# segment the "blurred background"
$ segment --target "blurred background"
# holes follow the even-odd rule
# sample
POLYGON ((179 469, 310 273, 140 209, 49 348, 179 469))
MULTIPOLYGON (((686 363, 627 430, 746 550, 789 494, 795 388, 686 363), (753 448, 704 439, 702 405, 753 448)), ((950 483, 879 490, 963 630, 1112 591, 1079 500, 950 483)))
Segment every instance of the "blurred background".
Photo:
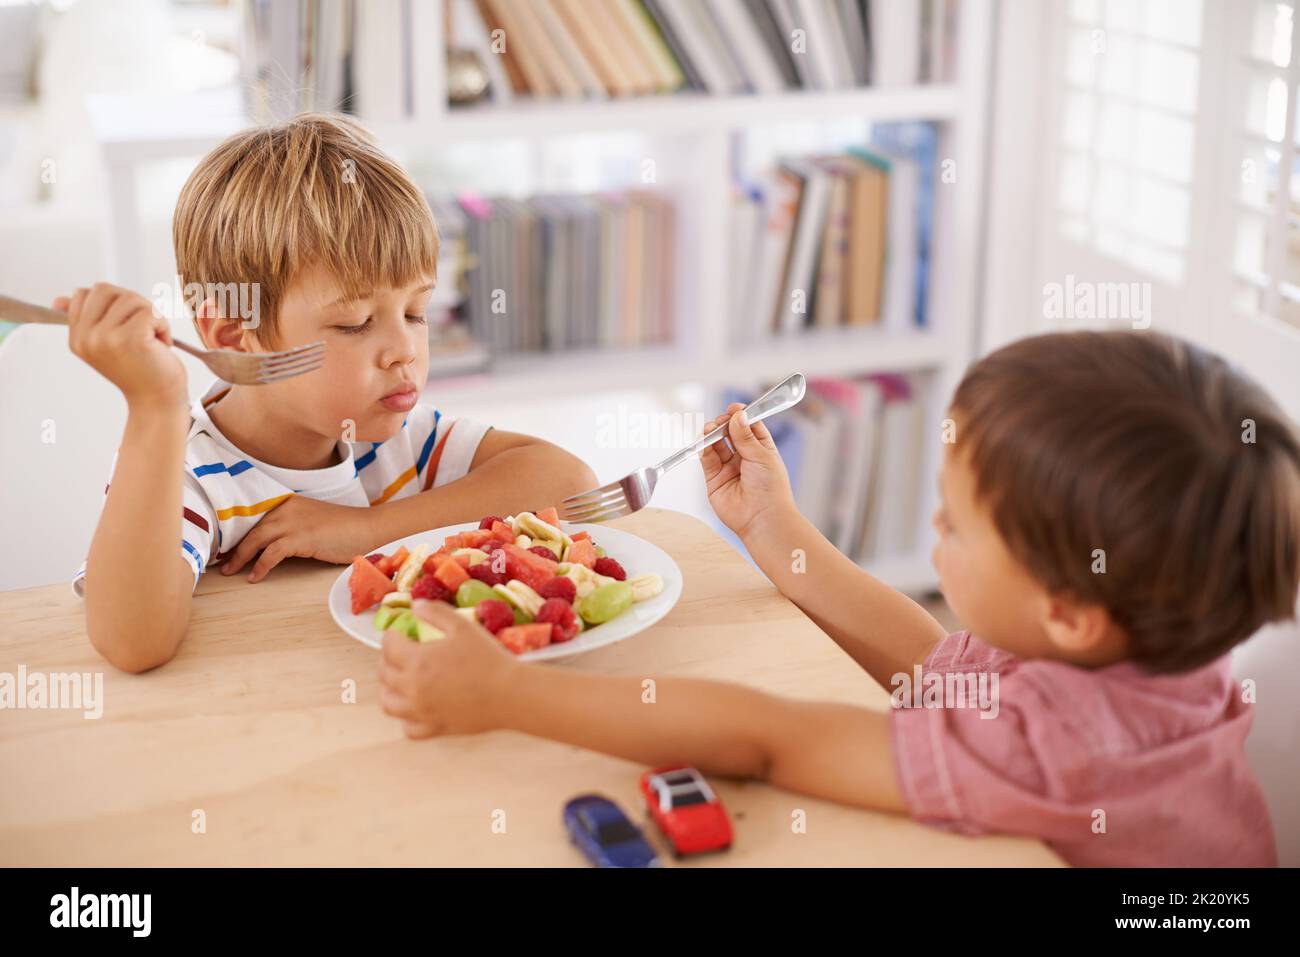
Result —
MULTIPOLYGON (((40 303, 103 279, 169 302, 175 284, 169 225, 178 190, 199 157, 233 130, 310 109, 356 113, 426 190, 443 236, 440 288, 429 314, 433 356, 428 398, 445 411, 544 436, 581 454, 605 481, 659 459, 694 437, 707 417, 796 370, 814 382, 808 401, 773 423, 803 508, 842 550, 892 584, 918 594, 934 589, 929 521, 946 399, 969 360, 1018 335, 1082 325, 1150 327, 1193 337, 1231 355, 1300 415, 1300 264, 1297 228, 1295 20, 1291 3, 1256 0, 689 0, 0 0, 0 291, 40 303)), ((0 445, 6 455, 0 588, 64 581, 84 556, 125 412, 119 395, 71 356, 58 329, 0 327, 0 445)), ((711 519, 693 464, 669 475, 657 503, 711 519)), ((184 310, 172 308, 177 335, 194 337, 184 310)), ((192 392, 206 387, 207 371, 189 364, 192 392)))
MULTIPOLYGON (((439 290, 429 314, 433 362, 427 397, 443 411, 542 436, 581 454, 605 482, 675 451, 731 400, 745 400, 795 370, 808 375, 813 390, 799 409, 772 421, 803 509, 846 554, 894 586, 922 597, 935 591, 929 522, 947 398, 970 360, 1018 336, 1085 325, 1153 329, 1187 336, 1231 357, 1300 418, 1300 61, 1292 0, 135 0, 0 0, 0 292, 41 303, 104 279, 170 303, 175 280, 169 229, 176 196, 198 158, 232 131, 309 109, 354 112, 426 190, 443 237, 439 290)), ((86 552, 126 411, 118 393, 70 355, 60 329, 0 326, 0 590, 68 580, 86 552)), ((1269 629, 1237 652, 1238 670, 1258 678, 1261 711, 1249 746, 1273 805, 1284 861, 1300 861, 1294 753, 1300 742, 1296 630, 1269 629)), ((667 477, 655 502, 711 520, 695 465, 667 477)), ((187 359, 192 394, 205 390, 207 371, 187 359)), ((189 318, 172 307, 175 334, 193 340, 189 318)))

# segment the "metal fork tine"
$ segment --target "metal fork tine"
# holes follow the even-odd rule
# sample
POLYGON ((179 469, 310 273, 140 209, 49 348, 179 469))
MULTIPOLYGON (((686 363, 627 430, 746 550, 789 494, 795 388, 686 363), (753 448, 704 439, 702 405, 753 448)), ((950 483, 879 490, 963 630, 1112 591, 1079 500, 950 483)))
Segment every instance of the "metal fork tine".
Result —
POLYGON ((589 521, 593 520, 592 516, 613 513, 625 508, 630 511, 626 501, 621 499, 608 504, 575 510, 565 513, 563 517, 566 521, 575 522, 589 521))
POLYGON ((316 347, 290 351, 277 354, 269 354, 260 360, 261 367, 273 367, 312 359, 324 353, 324 344, 316 347))
POLYGON ((608 499, 575 507, 566 508, 565 514, 570 516, 577 515, 589 515, 621 507, 626 503, 627 499, 620 495, 608 499))
POLYGON ((273 371, 287 367, 295 367, 306 364, 323 361, 323 353, 309 353, 289 359, 258 363, 258 368, 266 370, 273 371))
POLYGON ((630 513, 631 509, 625 501, 616 509, 604 509, 581 513, 569 517, 565 520, 574 523, 594 523, 614 519, 630 513))
POLYGON ((622 495, 621 483, 615 483, 584 493, 577 494, 562 501, 562 505, 573 508, 595 504, 612 497, 622 495))
POLYGON ((269 373, 263 372, 258 373, 257 381, 265 384, 275 382, 305 374, 319 368, 320 363, 312 363, 297 367, 288 368, 269 373))

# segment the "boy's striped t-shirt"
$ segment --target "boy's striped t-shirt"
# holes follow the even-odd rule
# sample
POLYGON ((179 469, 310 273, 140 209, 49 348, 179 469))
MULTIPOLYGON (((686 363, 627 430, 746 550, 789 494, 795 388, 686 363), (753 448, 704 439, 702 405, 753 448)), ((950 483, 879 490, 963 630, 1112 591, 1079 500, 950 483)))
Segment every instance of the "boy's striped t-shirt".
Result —
MULTIPOLYGON (((183 480, 180 553, 193 569, 195 586, 208 563, 223 560, 264 515, 295 493, 337 505, 364 507, 404 498, 466 476, 478 446, 489 427, 464 418, 453 419, 422 403, 410 410, 399 432, 382 443, 338 443, 339 463, 317 470, 284 469, 247 456, 218 430, 207 410, 229 391, 228 383, 217 382, 191 408, 192 421, 187 439, 183 480)), ((84 594, 85 562, 72 580, 75 594, 84 594)))

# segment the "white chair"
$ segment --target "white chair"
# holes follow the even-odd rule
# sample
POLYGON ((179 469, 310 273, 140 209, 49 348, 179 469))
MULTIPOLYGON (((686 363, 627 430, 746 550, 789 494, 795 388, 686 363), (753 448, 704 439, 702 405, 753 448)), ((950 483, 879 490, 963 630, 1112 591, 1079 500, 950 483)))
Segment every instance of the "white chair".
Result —
POLYGON ((1281 866, 1300 866, 1300 698, 1300 625, 1290 624, 1266 627, 1233 651, 1233 671, 1238 681, 1251 678, 1255 683, 1257 694, 1253 725, 1246 743, 1247 757, 1263 787, 1274 827, 1279 859, 1281 866))

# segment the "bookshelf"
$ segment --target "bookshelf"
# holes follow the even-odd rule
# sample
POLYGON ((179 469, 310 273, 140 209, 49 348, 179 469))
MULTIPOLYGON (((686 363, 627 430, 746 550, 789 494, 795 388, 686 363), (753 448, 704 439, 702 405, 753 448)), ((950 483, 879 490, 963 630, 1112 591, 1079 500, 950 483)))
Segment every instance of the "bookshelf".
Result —
MULTIPOLYGON (((459 144, 523 141, 536 143, 588 134, 633 131, 653 142, 660 189, 672 194, 678 209, 674 341, 634 350, 601 350, 502 357, 488 371, 434 379, 439 397, 466 407, 478 400, 533 397, 544 384, 548 393, 655 387, 677 382, 751 387, 797 370, 811 377, 893 372, 920 373, 924 427, 938 433, 946 402, 976 348, 981 281, 987 112, 994 8, 993 0, 962 0, 958 10, 956 75, 951 83, 754 95, 711 96, 695 93, 599 100, 546 100, 450 107, 446 101, 443 0, 411 2, 411 34, 423 38, 421 55, 412 58, 412 114, 398 117, 368 105, 358 90, 358 114, 388 150, 418 174, 420 156, 459 144), (751 127, 848 119, 885 121, 924 120, 937 124, 939 161, 952 160, 956 178, 935 188, 927 326, 903 333, 876 327, 805 332, 797 336, 764 338, 736 346, 730 342, 728 210, 733 154, 751 127)), ((142 226, 136 204, 136 179, 151 161, 199 155, 248 122, 239 92, 232 89, 174 101, 140 102, 139 98, 95 97, 87 104, 109 176, 110 275, 114 281, 147 289, 159 278, 141 275, 142 226)), ((866 566, 897 587, 921 592, 937 584, 927 558, 933 540, 928 520, 934 505, 939 442, 924 442, 916 554, 892 556, 866 566)))

